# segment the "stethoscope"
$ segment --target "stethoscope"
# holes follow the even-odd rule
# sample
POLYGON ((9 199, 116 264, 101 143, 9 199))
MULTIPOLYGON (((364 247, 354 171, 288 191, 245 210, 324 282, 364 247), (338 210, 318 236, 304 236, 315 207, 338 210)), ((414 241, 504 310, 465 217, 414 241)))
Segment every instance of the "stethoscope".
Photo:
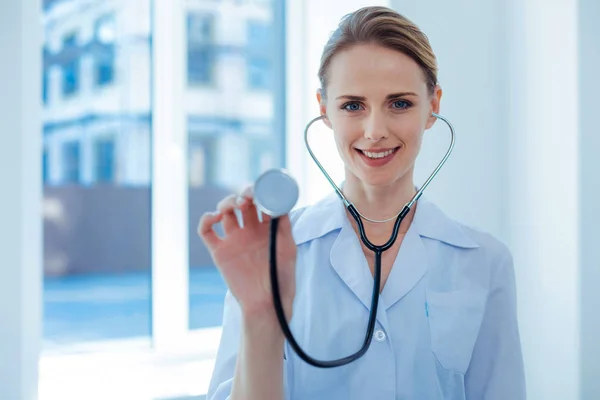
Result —
POLYGON ((455 133, 452 124, 444 117, 436 113, 431 114, 435 117, 443 121, 448 125, 451 133, 451 142, 445 155, 433 172, 413 197, 396 216, 383 220, 375 220, 364 217, 345 196, 326 171, 313 152, 308 141, 308 131, 312 124, 328 117, 323 115, 313 119, 306 126, 304 132, 304 138, 306 146, 310 155, 342 201, 349 212, 356 221, 361 239, 365 246, 375 254, 374 281, 369 319, 366 334, 362 347, 355 353, 339 359, 327 361, 317 360, 306 353, 297 343, 287 323, 282 304, 278 281, 276 259, 276 241, 279 218, 291 211, 298 199, 299 189, 295 180, 288 172, 282 169, 272 169, 262 174, 254 184, 254 202, 260 211, 272 217, 270 223, 270 247, 269 251, 270 277, 274 306, 278 320, 285 337, 292 348, 302 360, 315 367, 326 368, 338 367, 352 362, 363 356, 369 348, 375 325, 379 298, 381 278, 381 261, 382 253, 390 248, 397 239, 401 223, 421 196, 425 189, 437 174, 449 157, 454 147, 455 141, 455 133), (378 223, 386 222, 396 219, 390 239, 384 245, 376 245, 371 242, 366 235, 361 218, 371 222, 378 223))

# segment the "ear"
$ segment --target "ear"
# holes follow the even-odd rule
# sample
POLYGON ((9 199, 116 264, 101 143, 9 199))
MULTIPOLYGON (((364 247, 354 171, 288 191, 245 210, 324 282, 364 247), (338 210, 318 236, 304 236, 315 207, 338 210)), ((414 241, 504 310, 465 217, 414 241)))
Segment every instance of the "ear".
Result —
MULTIPOLYGON (((316 94, 319 105, 320 115, 327 115, 327 109, 325 96, 323 90, 324 89, 318 89, 316 94)), ((329 119, 324 117, 323 121, 326 126, 331 129, 332 129, 331 123, 329 119)))
POLYGON ((430 115, 427 121, 426 129, 430 129, 434 124, 437 120, 437 118, 431 115, 432 112, 438 114, 440 109, 440 104, 442 95, 442 91, 441 86, 437 85, 434 89, 434 93, 430 96, 430 115))

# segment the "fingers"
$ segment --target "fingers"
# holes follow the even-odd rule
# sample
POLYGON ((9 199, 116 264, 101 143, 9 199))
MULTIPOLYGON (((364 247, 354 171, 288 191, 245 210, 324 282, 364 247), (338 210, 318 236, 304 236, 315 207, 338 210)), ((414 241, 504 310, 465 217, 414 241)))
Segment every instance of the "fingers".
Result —
POLYGON ((224 214, 216 212, 212 212, 210 213, 205 213, 201 218, 197 230, 199 235, 206 244, 208 248, 213 248, 217 246, 221 240, 213 229, 213 225, 220 222, 224 214))
POLYGON ((239 203, 238 196, 231 195, 226 197, 217 204, 217 209, 223 216, 222 222, 223 226, 223 231, 225 231, 225 235, 230 235, 234 230, 240 228, 237 217, 234 210, 235 210, 239 203))
MULTIPOLYGON (((241 192, 240 196, 248 199, 252 201, 252 206, 249 210, 251 219, 249 221, 250 224, 263 223, 268 223, 271 219, 271 217, 263 213, 256 207, 255 203, 253 203, 254 199, 254 191, 253 193, 254 187, 252 186, 248 186, 241 192)), ((246 221, 246 219, 243 220, 246 221)))
POLYGON ((279 227, 283 232, 291 231, 291 222, 288 214, 285 215, 281 216, 279 219, 279 227))
POLYGON ((237 203, 236 200, 238 196, 234 195, 229 195, 223 199, 218 203, 216 209, 220 212, 225 213, 232 210, 236 207, 237 203))
MULTIPOLYGON (((237 229, 245 227, 254 227, 258 222, 257 211, 250 197, 230 195, 223 199, 217 206, 217 210, 223 214, 223 218, 222 221, 224 233, 228 235, 232 233, 237 229)), ((247 194, 251 194, 250 189, 246 189, 244 193, 247 194)))
POLYGON ((253 199, 253 194, 254 196, 253 190, 254 186, 250 185, 244 188, 240 194, 241 197, 245 197, 251 199, 253 199))
POLYGON ((251 229, 261 223, 268 223, 272 218, 259 211, 253 201, 253 186, 249 185, 243 189, 239 196, 233 194, 226 197, 218 203, 217 210, 223 215, 221 220, 225 235, 229 235, 238 229, 246 227, 251 229))
POLYGON ((247 185, 241 192, 237 199, 238 205, 241 211, 239 217, 243 224, 243 226, 254 227, 260 222, 260 213, 257 209, 254 200, 253 185, 247 185))
POLYGON ((245 197, 240 197, 238 205, 238 216, 241 223, 241 228, 245 228, 250 229, 256 228, 259 222, 256 208, 251 198, 245 197))

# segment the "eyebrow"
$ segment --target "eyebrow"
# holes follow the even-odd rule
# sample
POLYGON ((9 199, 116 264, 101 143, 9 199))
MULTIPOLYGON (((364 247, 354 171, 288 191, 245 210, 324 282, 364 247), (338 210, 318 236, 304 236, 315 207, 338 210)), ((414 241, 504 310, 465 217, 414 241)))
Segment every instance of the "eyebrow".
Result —
MULTIPOLYGON (((400 97, 409 96, 418 96, 416 93, 412 92, 399 92, 401 93, 396 93, 390 94, 385 98, 388 100, 400 97)), ((365 101, 366 97, 361 96, 349 95, 343 95, 336 97, 336 100, 341 99, 346 99, 356 101, 365 101)))

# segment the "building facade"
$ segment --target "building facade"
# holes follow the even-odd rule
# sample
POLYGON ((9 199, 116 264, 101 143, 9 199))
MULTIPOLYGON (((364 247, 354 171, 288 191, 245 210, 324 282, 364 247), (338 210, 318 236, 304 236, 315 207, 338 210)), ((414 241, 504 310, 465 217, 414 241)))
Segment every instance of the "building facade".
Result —
MULTIPOLYGON (((45 30, 43 81, 44 123, 43 172, 45 184, 49 186, 110 184, 121 186, 149 186, 151 181, 152 121, 152 20, 150 0, 45 0, 43 17, 45 30)), ((185 106, 189 147, 188 157, 190 187, 210 186, 236 187, 255 178, 264 169, 283 165, 284 134, 275 129, 277 92, 273 71, 284 63, 284 55, 274 49, 274 38, 281 33, 274 22, 272 1, 240 1, 192 0, 185 3, 186 36, 184 64, 186 77, 185 106)))

